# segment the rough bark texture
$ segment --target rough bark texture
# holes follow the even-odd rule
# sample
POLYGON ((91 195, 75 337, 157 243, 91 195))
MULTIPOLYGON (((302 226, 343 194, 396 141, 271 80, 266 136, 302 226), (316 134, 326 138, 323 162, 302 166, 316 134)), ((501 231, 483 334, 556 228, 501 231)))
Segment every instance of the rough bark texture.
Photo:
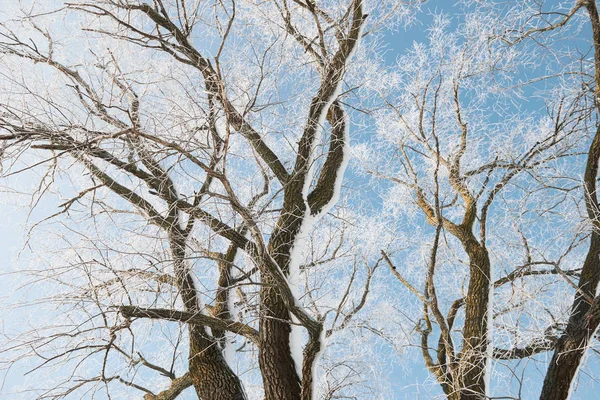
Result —
POLYGON ((144 396, 144 400, 174 400, 186 389, 192 385, 192 381, 189 373, 186 373, 185 375, 179 378, 173 379, 169 388, 157 394, 147 394, 144 396))
POLYGON ((322 347, 321 336, 323 332, 323 327, 321 324, 319 332, 311 332, 308 342, 303 353, 304 357, 302 367, 302 389, 301 396, 302 400, 313 400, 313 391, 314 379, 313 372, 318 354, 323 350, 322 347))
POLYGON ((464 245, 470 260, 470 278, 466 300, 465 323, 463 331, 463 346, 460 357, 460 399, 484 399, 486 391, 485 375, 486 371, 486 362, 488 355, 488 319, 489 299, 491 284, 490 276, 491 270, 490 262, 487 250, 472 238, 464 245))
MULTIPOLYGON (((263 273, 261 277, 264 284, 261 288, 260 295, 262 308, 259 326, 260 338, 259 363, 263 380, 265 395, 265 399, 272 400, 299 400, 301 392, 301 379, 295 369, 295 363, 291 353, 290 344, 291 323, 289 312, 282 299, 276 287, 270 286, 275 283, 269 273, 263 273)), ((284 210, 288 210, 280 219, 269 244, 269 252, 285 274, 289 274, 289 267, 291 247, 298 232, 304 215, 304 206, 301 196, 290 194, 286 190, 286 198, 284 202, 284 210)))
MULTIPOLYGON (((285 274, 289 274, 291 252, 308 212, 318 213, 333 197, 339 167, 343 161, 345 114, 338 101, 332 103, 327 117, 331 125, 330 151, 323 167, 316 187, 309 195, 306 201, 302 196, 310 161, 316 126, 309 126, 300 145, 301 150, 295 168, 296 173, 292 175, 285 190, 283 211, 269 244, 269 252, 285 274), (307 210, 307 202, 312 209, 307 210)), ((298 376, 290 347, 290 316, 276 288, 267 286, 274 283, 267 273, 262 278, 267 285, 261 289, 261 300, 264 316, 260 322, 261 342, 259 358, 264 385, 266 399, 296 399, 312 397, 312 362, 316 361, 316 355, 320 349, 319 338, 313 338, 305 351, 312 356, 310 365, 303 366, 303 377, 298 376)), ((311 114, 316 113, 314 105, 311 109, 311 114)))
MULTIPOLYGON (((343 151, 345 144, 345 113, 340 104, 335 100, 330 106, 327 118, 331 125, 330 151, 322 169, 316 187, 308 196, 306 202, 303 196, 303 190, 308 172, 313 144, 318 127, 313 124, 308 125, 300 145, 300 150, 294 173, 289 180, 284 196, 283 211, 269 243, 269 252, 283 272, 288 275, 290 271, 290 258, 303 222, 310 212, 317 214, 333 199, 339 169, 344 157, 343 151)), ((263 316, 260 321, 260 338, 259 362, 263 379, 266 399, 281 400, 311 399, 312 395, 312 369, 321 345, 318 337, 319 333, 313 333, 305 352, 311 361, 303 364, 303 376, 299 378, 290 347, 290 335, 291 331, 289 311, 285 306, 276 288, 268 285, 275 283, 267 272, 261 277, 265 284, 261 289, 261 300, 263 316)), ((319 113, 314 110, 323 106, 315 100, 310 114, 319 113)))

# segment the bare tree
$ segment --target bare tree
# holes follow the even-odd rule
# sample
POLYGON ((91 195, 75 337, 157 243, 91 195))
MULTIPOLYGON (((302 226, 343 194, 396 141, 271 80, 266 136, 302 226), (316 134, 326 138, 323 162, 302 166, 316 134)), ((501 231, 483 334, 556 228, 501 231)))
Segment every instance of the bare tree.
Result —
POLYGON ((367 363, 380 364, 385 355, 372 350, 376 336, 398 349, 414 345, 445 396, 451 399, 484 399, 511 392, 491 387, 490 374, 506 368, 522 398, 523 379, 515 363, 524 360, 548 367, 541 398, 567 398, 600 321, 596 184, 599 154, 597 126, 600 24, 595 1, 578 1, 568 8, 539 1, 506 3, 459 2, 457 20, 435 13, 425 44, 416 44, 389 67, 382 59, 378 39, 360 46, 370 32, 403 20, 422 1, 381 1, 366 11, 364 1, 166 1, 80 0, 48 7, 17 5, 0 24, 0 141, 3 182, 16 199, 19 195, 15 178, 36 180, 26 208, 38 213, 45 201, 60 199, 59 211, 36 223, 28 237, 32 267, 19 270, 25 296, 14 312, 45 309, 45 320, 6 337, 2 353, 9 367, 29 362, 29 374, 44 377, 30 387, 37 398, 85 397, 103 391, 108 398, 135 393, 147 400, 175 399, 192 386, 199 399, 298 399, 371 398, 381 393, 367 363), (378 137, 354 148, 384 203, 366 212, 357 198, 363 188, 353 187, 352 196, 337 207, 349 158, 351 122, 378 137), (592 27, 592 55, 559 43, 573 31, 582 37, 586 25, 592 27), (554 352, 549 365, 537 357, 554 352), (581 188, 580 164, 587 162, 581 188), (42 286, 51 292, 32 294, 42 286))
MULTIPOLYGON (((387 106, 378 115, 378 157, 368 150, 365 167, 373 177, 387 182, 383 196, 403 230, 423 231, 422 236, 412 236, 405 246, 416 255, 407 255, 407 251, 381 251, 391 273, 421 304, 422 315, 410 314, 425 365, 449 399, 482 399, 491 396, 489 378, 492 360, 519 360, 555 349, 560 362, 552 361, 546 382, 552 381, 551 373, 574 375, 584 350, 565 356, 569 340, 560 336, 575 328, 589 341, 597 325, 588 325, 587 313, 597 285, 594 267, 598 262, 592 233, 592 249, 583 268, 572 265, 579 260, 583 236, 571 222, 579 220, 576 175, 566 168, 577 159, 592 116, 585 67, 581 69, 581 59, 552 54, 561 61, 568 60, 568 65, 559 65, 560 72, 554 75, 546 69, 537 75, 546 47, 519 46, 530 33, 523 33, 518 23, 531 15, 530 5, 520 5, 497 14, 493 3, 483 5, 469 4, 456 29, 445 15, 436 16, 426 44, 416 46, 398 61, 395 91, 381 91, 387 106), (543 298, 547 286, 572 290, 574 278, 580 280, 576 304, 587 304, 585 311, 575 310, 576 318, 565 327, 557 300, 543 298), (540 108, 519 107, 520 89, 530 86, 538 90, 540 108), (565 243, 554 241, 551 233, 538 234, 550 224, 570 237, 565 243), (433 230, 421 228, 425 221, 433 230), (561 218, 551 223, 553 213, 561 218), (416 215, 406 221, 406 213, 416 215)), ((578 3, 571 12, 539 14, 553 21, 536 21, 535 35, 563 25, 583 6, 596 10, 591 4, 578 3)), ((587 209, 593 211, 597 160, 593 143, 585 178, 587 209)), ((548 396, 560 392, 549 386, 541 397, 548 396)), ((582 338, 574 346, 581 350, 582 338)))
MULTIPOLYGON (((367 17, 362 0, 318 3, 286 0, 270 2, 134 1, 71 1, 56 9, 30 8, 2 23, 0 49, 4 80, 0 111, 3 176, 25 176, 46 167, 31 204, 50 193, 65 197, 60 211, 48 219, 63 221, 68 228, 54 230, 68 245, 53 260, 64 264, 30 271, 35 277, 68 288, 53 298, 71 311, 60 311, 62 328, 47 331, 38 329, 13 339, 9 351, 40 360, 34 371, 57 365, 68 371, 63 381, 40 384, 37 398, 62 398, 105 389, 109 397, 113 386, 134 388, 148 399, 172 400, 192 385, 200 399, 242 399, 248 396, 240 375, 246 367, 252 383, 256 351, 261 382, 255 390, 267 399, 313 399, 316 363, 328 337, 345 328, 364 305, 377 263, 353 258, 351 278, 334 289, 342 293, 340 304, 322 303, 311 297, 314 287, 301 285, 306 271, 340 257, 343 241, 338 230, 319 236, 323 252, 304 263, 303 243, 313 228, 337 203, 348 158, 350 120, 343 100, 344 78, 363 35, 367 17), (144 344, 157 335, 148 320, 177 321, 187 328, 187 340, 180 331, 159 334, 169 350, 157 353, 144 344), (170 383, 164 390, 152 383, 156 375, 166 377, 170 383), (73 30, 69 20, 79 18, 85 25, 81 31, 73 30), (64 17, 66 29, 52 31, 52 23, 64 17), (187 370, 178 373, 177 369, 187 348, 187 370), (155 361, 144 355, 146 351, 163 360, 155 361), (234 344, 237 358, 228 357, 234 344)), ((384 2, 371 15, 375 25, 406 10, 404 3, 384 2)), ((339 389, 328 388, 330 398, 339 389)))

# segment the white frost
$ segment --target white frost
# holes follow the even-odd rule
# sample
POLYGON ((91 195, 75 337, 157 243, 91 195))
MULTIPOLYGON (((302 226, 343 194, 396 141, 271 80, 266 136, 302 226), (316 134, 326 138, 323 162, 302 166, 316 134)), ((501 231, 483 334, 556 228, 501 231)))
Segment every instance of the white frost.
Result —
MULTIPOLYGON (((299 299, 301 296, 301 275, 300 266, 302 259, 302 252, 307 236, 310 232, 316 219, 307 213, 302 222, 291 249, 290 254, 289 272, 288 283, 292 292, 296 304, 301 307, 299 299)), ((302 378, 303 349, 302 332, 302 326, 298 325, 298 321, 292 314, 292 322, 290 340, 291 355, 294 360, 297 374, 302 378)))
MULTIPOLYGON (((319 352, 315 355, 315 358, 313 363, 311 367, 311 373, 313 378, 312 383, 313 381, 313 385, 316 385, 317 379, 316 370, 317 372, 317 364, 319 359, 323 353, 325 349, 327 344, 326 331, 324 328, 321 332, 319 340, 320 342, 320 348, 319 352)), ((313 386, 313 398, 315 398, 317 394, 315 389, 313 386)))
MULTIPOLYGON (((588 349, 590 345, 591 340, 589 340, 587 345, 585 349, 584 350, 583 356, 581 360, 577 366, 575 373, 574 373, 571 381, 570 384, 567 396, 567 399, 570 399, 572 394, 575 390, 575 383, 581 367, 583 365, 588 354, 588 349)), ((595 290, 596 296, 598 296, 600 292, 600 285, 598 285, 595 290)), ((598 326, 595 331, 590 337, 590 338, 594 338, 595 337, 598 330, 598 326)))
MULTIPOLYGON (((228 331, 225 331, 225 341, 223 353, 225 360, 231 369, 235 371, 236 364, 235 347, 234 345, 235 335, 228 331)), ((229 296, 227 298, 228 308, 230 315, 231 320, 236 320, 236 316, 238 315, 238 311, 232 294, 230 290, 229 296)))
POLYGON ((485 392, 486 397, 490 397, 490 391, 491 373, 492 363, 493 341, 493 306, 494 286, 492 282, 493 276, 493 272, 492 267, 490 262, 490 270, 489 281, 490 279, 488 298, 487 323, 487 347, 486 362, 484 376, 485 389, 486 393, 485 392))
MULTIPOLYGON (((342 85, 340 80, 328 98, 322 100, 325 104, 315 123, 315 137, 308 161, 309 169, 303 183, 302 194, 305 205, 305 212, 303 220, 290 251, 289 275, 288 282, 296 304, 301 308, 300 296, 301 274, 300 267, 302 260, 302 253, 306 239, 315 223, 333 207, 339 199, 343 177, 349 161, 350 150, 349 145, 349 123, 347 114, 343 110, 345 122, 344 143, 342 161, 336 173, 332 198, 318 213, 313 214, 308 203, 308 197, 310 190, 310 186, 314 176, 314 156, 316 145, 320 140, 327 112, 332 104, 340 94, 342 85)), ((303 349, 302 340, 302 327, 297 324, 297 320, 292 315, 292 324, 290 339, 290 348, 298 376, 302 378, 303 349)), ((315 382, 315 374, 317 361, 325 346, 325 339, 322 333, 321 342, 321 349, 312 366, 313 382, 315 382)), ((362 24, 353 49, 345 61, 348 62, 358 47, 362 34, 362 24)))

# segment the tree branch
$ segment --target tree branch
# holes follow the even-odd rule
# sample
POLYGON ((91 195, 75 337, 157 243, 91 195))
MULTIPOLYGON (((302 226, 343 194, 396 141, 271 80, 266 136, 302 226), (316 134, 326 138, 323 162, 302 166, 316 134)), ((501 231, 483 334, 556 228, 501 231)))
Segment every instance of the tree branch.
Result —
POLYGON ((124 305, 118 307, 119 312, 126 318, 145 318, 166 320, 199 325, 217 329, 226 330, 245 337, 258 346, 259 344, 259 332, 253 328, 241 322, 226 320, 205 315, 198 313, 192 313, 168 309, 148 308, 142 308, 135 306, 128 306, 124 305))

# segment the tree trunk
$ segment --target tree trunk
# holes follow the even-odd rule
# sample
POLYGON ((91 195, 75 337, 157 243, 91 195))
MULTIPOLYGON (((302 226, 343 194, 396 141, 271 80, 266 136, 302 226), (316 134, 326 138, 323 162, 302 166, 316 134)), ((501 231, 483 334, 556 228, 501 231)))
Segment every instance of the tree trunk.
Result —
MULTIPOLYGON (((299 400, 301 396, 301 379, 298 375, 290 346, 291 322, 289 311, 285 305, 276 287, 272 287, 273 281, 268 272, 262 271, 262 277, 263 285, 260 292, 261 300, 260 337, 259 362, 262 375, 265 394, 265 400, 299 400)), ((269 244, 269 252, 285 275, 289 275, 290 259, 293 244, 298 233, 305 213, 305 206, 300 196, 293 195, 286 192, 288 197, 284 203, 284 209, 269 244)))
POLYGON ((195 390, 200 400, 246 400, 243 388, 239 379, 228 366, 220 350, 214 341, 208 336, 204 327, 190 325, 190 347, 189 370, 195 390))
MULTIPOLYGON (((216 341, 211 337, 203 326, 188 324, 190 345, 189 349, 189 373, 196 392, 200 400, 245 400, 246 398, 241 382, 226 362, 216 341)), ((183 302, 185 311, 195 313, 200 313, 195 285, 185 260, 185 237, 177 228, 173 228, 170 239, 177 285, 183 302)))
MULTIPOLYGON (((295 368, 295 363, 291 355, 290 340, 291 327, 289 317, 289 312, 281 300, 276 288, 271 288, 261 290, 261 299, 263 307, 260 323, 260 339, 259 362, 262 375, 265 395, 265 400, 299 400, 301 392, 301 382, 295 368)), ((273 283, 270 279, 263 279, 263 283, 268 284, 273 283)))
POLYGON ((463 332, 463 347, 459 357, 460 399, 467 400, 486 399, 486 365, 488 357, 488 325, 491 282, 491 267, 487 249, 478 243, 472 235, 463 243, 470 260, 470 277, 466 301, 465 321, 463 332))

